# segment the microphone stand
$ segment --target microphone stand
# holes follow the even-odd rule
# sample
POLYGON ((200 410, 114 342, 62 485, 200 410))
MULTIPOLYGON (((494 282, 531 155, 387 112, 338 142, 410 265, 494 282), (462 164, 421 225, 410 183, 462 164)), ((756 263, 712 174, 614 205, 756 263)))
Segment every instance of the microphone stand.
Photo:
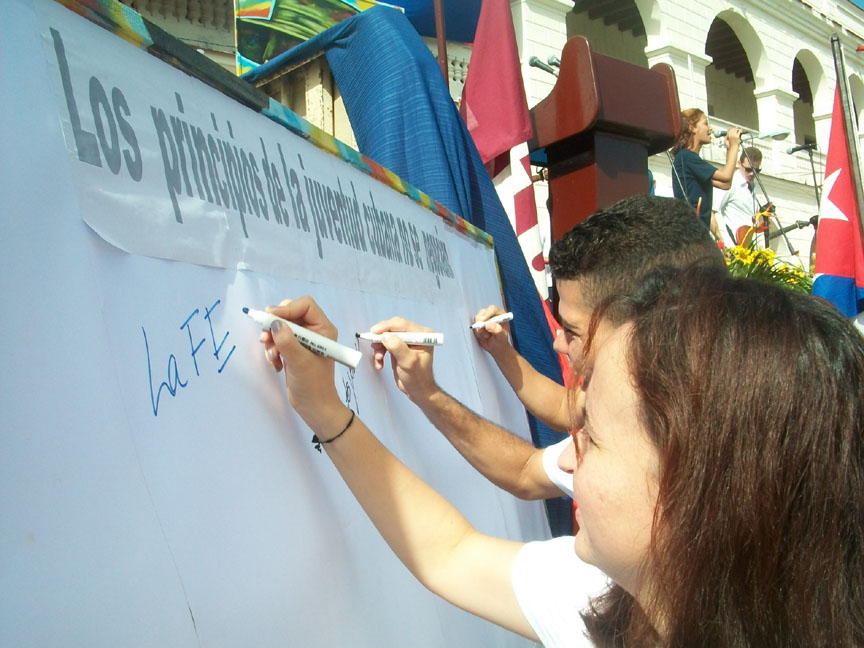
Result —
MULTIPOLYGON (((777 225, 789 251, 794 256, 798 257, 798 251, 794 249, 779 221, 775 215, 774 217, 777 221, 777 225)), ((765 198, 766 205, 771 205, 771 201, 758 173, 753 173, 756 185, 757 184, 765 198)), ((745 158, 749 163, 751 168, 753 168, 753 163, 746 149, 743 145, 741 149, 745 158)), ((765 247, 769 247, 770 238, 767 226, 764 233, 765 247)), ((765 214, 768 208, 766 208, 765 214)))
POLYGON ((803 229, 809 226, 813 225, 814 227, 818 219, 818 214, 811 216, 807 221, 797 221, 791 225, 781 228, 779 231, 770 233, 769 239, 777 238, 785 232, 797 229, 803 229))
MULTIPOLYGON (((817 206, 817 211, 821 209, 821 202, 820 195, 815 168, 815 165, 813 157, 813 149, 808 147, 806 150, 807 151, 811 168, 812 177, 814 182, 814 189, 817 206)), ((818 213, 817 216, 817 220, 814 226, 818 225, 818 213)))
POLYGON ((817 206, 817 214, 808 221, 814 226, 814 233, 811 241, 809 257, 810 268, 813 269, 815 262, 815 254, 816 238, 818 230, 819 214, 821 211, 821 201, 819 188, 815 169, 815 165, 813 157, 813 148, 806 148, 808 155, 814 184, 813 184, 817 206))

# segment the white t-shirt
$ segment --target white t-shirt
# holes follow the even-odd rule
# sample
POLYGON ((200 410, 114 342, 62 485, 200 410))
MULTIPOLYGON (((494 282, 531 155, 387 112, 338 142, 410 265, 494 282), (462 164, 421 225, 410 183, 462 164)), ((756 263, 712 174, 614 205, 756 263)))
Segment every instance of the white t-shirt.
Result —
POLYGON ((862 313, 851 319, 853 324, 860 333, 864 336, 864 313, 862 313))
POLYGON ((519 605, 526 619, 542 643, 547 648, 587 648, 594 645, 586 635, 586 629, 580 613, 588 608, 590 599, 603 593, 609 585, 608 577, 597 568, 581 560, 574 552, 574 536, 563 536, 551 540, 526 544, 518 552, 511 571, 511 582, 519 605))
POLYGON ((724 195, 720 204, 720 210, 725 226, 721 232, 725 244, 728 248, 737 245, 732 235, 736 236, 740 227, 752 227, 757 207, 754 194, 750 189, 747 181, 738 168, 734 174, 730 189, 724 195), (726 229, 731 230, 731 236, 726 229))
POLYGON ((564 492, 567 496, 574 498, 573 483, 573 476, 559 468, 558 464, 558 460, 560 456, 570 443, 572 443, 572 439, 568 436, 560 442, 544 448, 542 456, 542 461, 544 469, 551 482, 564 492))

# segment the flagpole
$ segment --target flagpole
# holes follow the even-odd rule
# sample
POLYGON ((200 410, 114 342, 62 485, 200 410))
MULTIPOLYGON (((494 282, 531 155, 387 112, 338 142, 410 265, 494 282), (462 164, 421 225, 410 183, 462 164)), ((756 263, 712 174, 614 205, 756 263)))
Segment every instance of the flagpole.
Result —
POLYGON ((849 154, 850 171, 855 199, 858 211, 859 232, 864 241, 864 189, 862 189, 862 179, 857 136, 855 134, 855 127, 849 94, 848 83, 842 49, 838 35, 834 33, 831 37, 831 42, 840 101, 847 147, 849 154))
POLYGON ((442 0, 433 0, 433 6, 436 30, 436 39, 438 54, 437 58, 445 81, 449 86, 448 62, 446 42, 446 27, 444 10, 442 0))

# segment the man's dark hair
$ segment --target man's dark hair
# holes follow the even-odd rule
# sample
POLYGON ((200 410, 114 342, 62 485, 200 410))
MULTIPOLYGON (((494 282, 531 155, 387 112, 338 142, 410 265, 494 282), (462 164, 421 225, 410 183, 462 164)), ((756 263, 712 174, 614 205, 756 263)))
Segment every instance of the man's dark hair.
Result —
POLYGON ((763 157, 762 151, 755 147, 747 147, 742 149, 739 159, 742 164, 749 158, 752 163, 753 164, 758 166, 762 161, 763 157))
POLYGON ((595 212, 583 222, 575 226, 551 246, 550 267, 554 280, 579 280, 581 292, 586 305, 594 307, 614 295, 631 295, 639 284, 639 280, 655 268, 663 267, 684 268, 692 265, 725 268, 725 260, 716 243, 691 207, 683 201, 664 197, 642 195, 626 198, 595 212))

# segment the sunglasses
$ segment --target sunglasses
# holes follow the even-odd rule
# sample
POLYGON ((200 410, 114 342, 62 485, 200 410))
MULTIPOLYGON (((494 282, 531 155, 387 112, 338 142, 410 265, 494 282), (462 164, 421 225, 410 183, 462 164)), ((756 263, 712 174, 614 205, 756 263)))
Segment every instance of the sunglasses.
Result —
POLYGON ((745 173, 749 173, 754 172, 752 173, 758 174, 762 171, 760 167, 748 167, 744 166, 746 167, 742 167, 742 169, 745 173))

